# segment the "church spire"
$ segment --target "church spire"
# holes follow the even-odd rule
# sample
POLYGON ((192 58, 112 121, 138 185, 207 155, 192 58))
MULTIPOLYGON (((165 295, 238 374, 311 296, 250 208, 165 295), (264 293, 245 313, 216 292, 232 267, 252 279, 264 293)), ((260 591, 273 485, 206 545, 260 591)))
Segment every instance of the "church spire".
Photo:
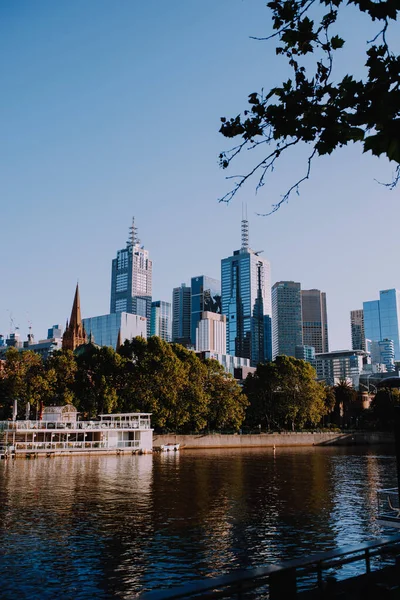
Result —
POLYGON ((82 321, 81 314, 79 290, 79 286, 77 283, 75 294, 69 325, 67 320, 67 326, 63 336, 62 349, 73 350, 79 346, 87 342, 87 336, 82 321))
POLYGON ((78 327, 82 324, 81 315, 80 300, 79 289, 79 285, 77 282, 73 305, 71 313, 70 322, 70 327, 74 327, 74 328, 78 327))

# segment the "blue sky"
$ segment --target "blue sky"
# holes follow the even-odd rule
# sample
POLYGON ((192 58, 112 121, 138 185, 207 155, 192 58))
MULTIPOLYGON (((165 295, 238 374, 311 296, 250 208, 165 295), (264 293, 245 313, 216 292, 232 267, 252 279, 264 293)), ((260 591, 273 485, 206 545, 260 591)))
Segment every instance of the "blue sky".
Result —
MULTIPOLYGON (((265 219, 255 214, 269 209, 305 169, 306 149, 300 149, 283 159, 263 189, 256 195, 254 181, 228 206, 217 201, 230 187, 224 175, 244 172, 252 157, 244 155, 227 174, 218 168, 218 153, 230 145, 218 132, 220 116, 232 116, 244 109, 248 93, 275 85, 288 75, 285 63, 275 57, 273 42, 256 42, 249 37, 268 34, 270 26, 264 0, 146 0, 71 0, 63 3, 50 0, 3 0, 0 4, 0 44, 2 92, 0 96, 0 204, 2 244, 0 310, 0 333, 10 333, 10 314, 25 340, 29 322, 37 339, 45 337, 51 324, 64 324, 70 313, 76 281, 80 284, 83 317, 109 312, 111 261, 117 250, 125 245, 131 219, 134 214, 141 239, 153 258, 153 299, 171 300, 172 288, 200 273, 220 279, 220 260, 239 247, 242 202, 247 202, 251 245, 271 261, 272 281, 288 279, 300 281, 304 290, 313 287, 326 291, 331 350, 350 346, 349 310, 362 307, 362 301, 378 298, 378 290, 400 286, 398 224, 400 216, 399 189, 390 192, 375 181, 390 179, 393 168, 388 162, 362 154, 358 145, 315 161, 311 180, 277 213, 265 219)), ((350 35, 337 69, 361 69, 360 43, 372 38, 373 29, 351 8, 341 25, 350 35)))

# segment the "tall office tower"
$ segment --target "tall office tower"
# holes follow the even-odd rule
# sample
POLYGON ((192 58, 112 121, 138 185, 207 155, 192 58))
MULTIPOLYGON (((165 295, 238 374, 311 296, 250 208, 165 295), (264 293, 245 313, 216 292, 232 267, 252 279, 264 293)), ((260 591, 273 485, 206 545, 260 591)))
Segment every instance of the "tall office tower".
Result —
POLYGON ((152 301, 151 322, 151 335, 159 337, 165 341, 170 342, 172 338, 171 304, 170 302, 160 301, 152 301))
POLYGON ((149 258, 149 254, 140 243, 140 241, 137 236, 137 230, 133 218, 130 230, 130 234, 125 248, 118 251, 117 256, 112 262, 111 292, 110 313, 126 312, 147 318, 147 335, 150 335, 152 292, 152 262, 149 258))
POLYGON ((249 248, 248 220, 242 219, 242 242, 241 249, 234 251, 232 256, 221 260, 222 299, 222 312, 227 318, 227 354, 250 359, 251 365, 255 366, 259 363, 265 362, 271 353, 271 339, 265 339, 270 332, 267 318, 271 315, 270 262, 259 256, 260 252, 249 248))
POLYGON ((279 355, 295 356, 295 347, 303 345, 302 313, 301 300, 301 283, 290 281, 281 281, 275 283, 272 288, 272 308, 273 340, 272 344, 273 348, 273 358, 279 355))
POLYGON ((303 344, 306 346, 311 346, 315 348, 315 353, 329 352, 327 315, 326 298, 326 293, 316 289, 310 290, 301 290, 302 317, 303 325, 303 344))
POLYGON ((203 312, 198 322, 196 330, 196 352, 204 352, 209 351, 224 355, 226 354, 226 316, 224 315, 211 312, 203 312))
POLYGON ((364 313, 362 309, 357 309, 350 312, 351 333, 352 347, 353 350, 365 350, 366 346, 364 328, 364 313))
POLYGON ((191 278, 191 341, 194 346, 196 343, 196 332, 199 321, 203 312, 221 313, 221 283, 217 280, 204 275, 191 278))
POLYGON ((396 361, 400 360, 400 291, 396 289, 380 290, 380 299, 363 303, 365 338, 374 341, 393 340, 394 344, 395 358, 396 361))
POLYGON ((172 314, 172 341, 187 346, 191 346, 191 336, 190 332, 191 326, 191 288, 182 283, 181 286, 173 289, 172 314))

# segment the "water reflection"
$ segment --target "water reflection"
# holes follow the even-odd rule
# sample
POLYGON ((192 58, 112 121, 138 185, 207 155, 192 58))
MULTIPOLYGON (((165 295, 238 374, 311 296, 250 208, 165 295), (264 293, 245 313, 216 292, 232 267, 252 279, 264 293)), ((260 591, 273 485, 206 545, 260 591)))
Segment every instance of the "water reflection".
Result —
POLYGON ((260 449, 189 451, 125 457, 80 457, 0 462, 0 513, 2 581, 2 598, 54 598, 57 594, 67 598, 132 598, 144 589, 162 587, 206 575, 216 575, 234 568, 265 564, 367 540, 381 533, 376 521, 376 489, 396 485, 395 459, 392 455, 351 448, 312 448, 265 450, 260 449))

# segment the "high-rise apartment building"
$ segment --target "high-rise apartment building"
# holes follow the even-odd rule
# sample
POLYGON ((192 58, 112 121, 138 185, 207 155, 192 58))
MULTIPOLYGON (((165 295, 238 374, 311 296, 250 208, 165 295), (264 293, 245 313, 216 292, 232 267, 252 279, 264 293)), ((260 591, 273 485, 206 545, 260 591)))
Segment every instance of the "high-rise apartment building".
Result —
POLYGON ((137 236, 137 230, 133 218, 130 230, 130 234, 125 248, 118 251, 117 256, 112 262, 111 292, 110 313, 125 312, 145 317, 147 318, 147 335, 150 335, 152 292, 152 262, 149 258, 149 253, 140 242, 137 236))
POLYGON ((172 331, 171 308, 171 303, 159 300, 159 301, 152 301, 151 322, 151 335, 159 337, 165 341, 170 342, 172 339, 172 331))
POLYGON ((196 332, 196 351, 199 352, 209 351, 224 355, 226 354, 226 316, 224 315, 212 312, 205 312, 202 313, 197 325, 196 332))
POLYGON ((221 260, 221 287, 222 313, 227 317, 227 353, 238 357, 249 358, 253 366, 268 359, 271 352, 271 339, 264 339, 270 330, 271 300, 270 275, 270 263, 259 255, 261 251, 255 251, 249 248, 248 229, 248 219, 242 219, 242 245, 240 250, 234 251, 233 255, 221 260))
POLYGON ((363 305, 365 338, 374 341, 393 340, 396 361, 400 361, 400 291, 396 289, 381 290, 379 300, 364 302, 363 305))
POLYGON ((374 365, 384 365, 387 372, 394 372, 396 368, 395 365, 395 356, 394 345, 393 340, 387 339, 383 339, 385 340, 377 341, 367 340, 367 350, 370 354, 371 364, 374 365))
POLYGON ((301 302, 301 283, 290 281, 279 281, 274 284, 272 288, 272 318, 273 340, 272 344, 273 358, 279 355, 295 356, 295 347, 303 345, 302 311, 301 302))
POLYGON ((182 283, 181 286, 173 289, 172 310, 172 341, 187 346, 191 346, 191 288, 182 283))
POLYGON ((354 350, 365 350, 366 348, 365 336, 364 327, 364 310, 360 309, 350 311, 351 334, 352 348, 354 350))
POLYGON ((220 281, 204 275, 191 278, 191 341, 194 346, 196 343, 196 332, 199 321, 203 312, 221 313, 221 285, 220 281))
POLYGON ((301 295, 303 330, 303 344, 306 346, 311 346, 315 348, 315 353, 329 352, 326 294, 326 293, 316 289, 310 290, 301 290, 301 295))

